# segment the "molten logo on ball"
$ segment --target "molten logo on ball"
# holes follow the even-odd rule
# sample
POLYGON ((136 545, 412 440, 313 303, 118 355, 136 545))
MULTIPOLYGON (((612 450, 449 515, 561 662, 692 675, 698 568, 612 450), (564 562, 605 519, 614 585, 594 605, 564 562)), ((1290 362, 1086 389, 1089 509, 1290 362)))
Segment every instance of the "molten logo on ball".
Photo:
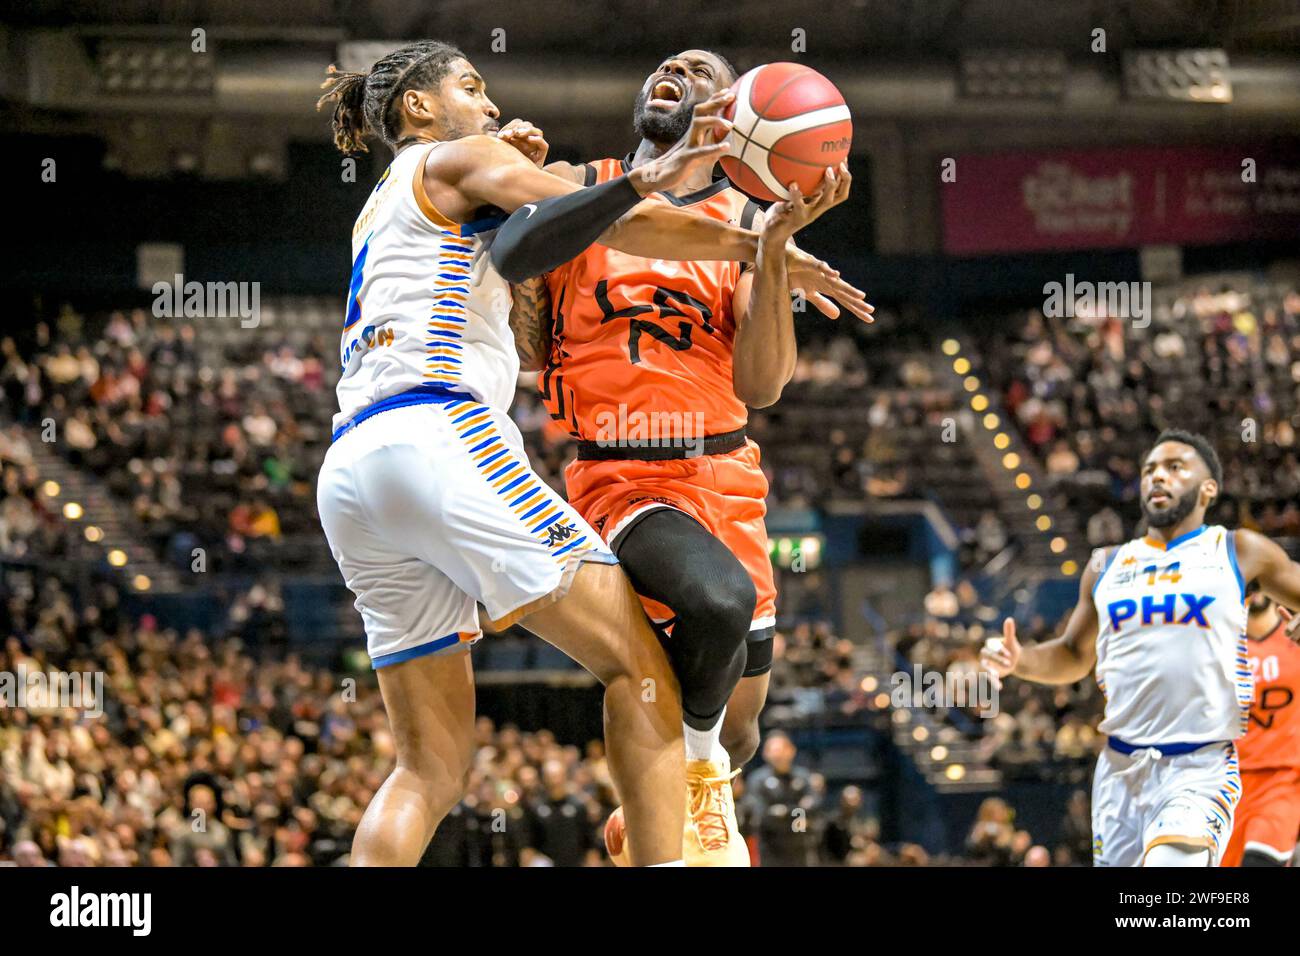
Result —
POLYGON ((829 80, 811 68, 799 64, 782 62, 763 65, 743 75, 734 85, 735 99, 725 115, 734 124, 728 138, 729 152, 720 162, 734 185, 759 200, 787 199, 787 184, 794 181, 805 196, 820 188, 826 167, 835 166, 847 158, 851 147, 852 127, 850 113, 841 93, 829 80))

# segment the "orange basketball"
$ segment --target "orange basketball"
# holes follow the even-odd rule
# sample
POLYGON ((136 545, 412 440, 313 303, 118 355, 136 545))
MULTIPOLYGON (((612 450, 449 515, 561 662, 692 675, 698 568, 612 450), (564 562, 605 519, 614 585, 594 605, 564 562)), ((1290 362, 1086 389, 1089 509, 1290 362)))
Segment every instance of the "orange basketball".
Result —
POLYGON ((850 112, 840 91, 819 72, 797 63, 777 62, 758 67, 742 75, 732 87, 736 97, 724 115, 735 125, 728 135, 729 152, 720 161, 732 184, 759 200, 787 199, 787 184, 794 181, 805 196, 820 188, 826 167, 835 166, 848 157, 853 133, 850 112))

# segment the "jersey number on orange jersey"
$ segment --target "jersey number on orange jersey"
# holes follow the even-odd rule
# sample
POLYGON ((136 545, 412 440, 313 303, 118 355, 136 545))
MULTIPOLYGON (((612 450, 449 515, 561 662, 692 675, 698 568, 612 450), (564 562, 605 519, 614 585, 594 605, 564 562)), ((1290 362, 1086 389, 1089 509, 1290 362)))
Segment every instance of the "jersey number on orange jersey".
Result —
MULTIPOLYGON (((1272 727, 1279 711, 1291 705, 1294 695, 1290 687, 1282 686, 1266 686, 1257 695, 1257 699, 1250 712, 1250 722, 1266 729, 1272 727)), ((1252 655, 1249 659, 1249 665, 1252 673, 1257 679, 1262 676, 1263 680, 1270 683, 1277 680, 1280 675, 1279 659, 1275 654, 1261 659, 1252 655)))
POLYGON ((678 322, 679 333, 677 337, 656 323, 635 317, 657 309, 660 318, 680 317, 689 320, 689 314, 678 309, 674 301, 695 309, 700 313, 702 330, 711 335, 717 330, 711 325, 712 311, 707 305, 684 292, 656 286, 652 305, 636 305, 615 311, 607 296, 608 282, 603 279, 596 284, 595 297, 602 313, 601 325, 618 318, 630 317, 628 347, 629 360, 634 364, 640 364, 640 336, 645 332, 675 351, 684 351, 691 347, 691 332, 694 325, 689 321, 678 322))

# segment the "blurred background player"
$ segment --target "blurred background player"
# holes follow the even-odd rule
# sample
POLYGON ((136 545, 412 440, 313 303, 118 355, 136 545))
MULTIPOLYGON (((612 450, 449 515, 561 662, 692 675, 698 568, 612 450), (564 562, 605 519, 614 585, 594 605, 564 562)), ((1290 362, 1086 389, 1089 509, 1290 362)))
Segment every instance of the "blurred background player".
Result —
MULTIPOLYGON (((654 199, 698 216, 758 229, 761 239, 754 269, 730 261, 673 262, 634 256, 597 243, 547 276, 554 325, 517 334, 525 367, 545 367, 538 384, 547 410, 579 440, 577 458, 564 472, 570 501, 612 546, 651 615, 667 634, 665 646, 683 691, 689 813, 684 849, 688 865, 748 865, 748 854, 737 827, 729 778, 755 754, 771 659, 776 594, 764 523, 767 482, 760 467, 758 446, 745 435, 748 407, 774 404, 795 369, 796 353, 787 244, 794 233, 848 198, 851 182, 846 166, 829 170, 819 193, 776 204, 767 213, 704 165, 679 184, 656 193, 654 199)), ((642 140, 633 154, 581 164, 554 163, 546 169, 587 186, 609 182, 662 156, 686 137, 694 108, 735 83, 736 71, 723 56, 692 49, 665 60, 643 83, 632 118, 642 140)), ((841 282, 831 289, 855 315, 869 320, 872 309, 857 290, 841 282)), ((839 311, 823 295, 813 294, 814 305, 836 316, 839 311)))
MULTIPOLYGON (((508 410, 519 368, 509 326, 510 289, 483 253, 505 210, 578 188, 540 170, 517 149, 497 138, 499 111, 486 94, 484 81, 457 48, 428 40, 397 49, 362 73, 333 73, 319 105, 332 105, 336 146, 348 153, 364 149, 364 136, 377 135, 396 155, 356 220, 334 435, 318 481, 319 512, 330 546, 365 622, 369 650, 396 738, 397 764, 357 827, 353 861, 363 865, 415 864, 443 816, 460 800, 473 751, 474 692, 467 647, 480 636, 476 602, 482 602, 497 629, 519 621, 590 670, 605 686, 605 720, 611 772, 627 804, 629 829, 637 835, 637 862, 664 865, 680 860, 681 807, 674 783, 682 774, 677 697, 662 652, 613 557, 590 528, 533 473, 508 410), (645 680, 659 689, 643 700, 645 680)), ((631 219, 622 238, 632 251, 743 255, 749 246, 744 232, 652 207, 649 221, 631 219)), ((672 185, 698 163, 719 155, 718 145, 683 148, 605 189, 630 210, 652 181, 672 185)))
POLYGON ((1083 573, 1076 607, 1061 638, 1021 648, 1013 619, 1005 620, 1003 638, 988 641, 982 659, 995 673, 1047 684, 1072 684, 1093 671, 1107 701, 1100 731, 1109 736, 1094 775, 1092 811, 1095 866, 1209 866, 1218 863, 1231 832, 1242 787, 1234 741, 1242 734, 1251 697, 1251 677, 1246 661, 1246 584, 1257 580, 1262 591, 1291 606, 1300 606, 1300 568, 1276 544, 1256 532, 1204 525, 1205 512, 1219 494, 1223 471, 1216 452, 1201 435, 1166 430, 1141 462, 1141 499, 1148 535, 1104 552, 1083 573))
POLYGON ((1287 619, 1271 599, 1253 585, 1248 588, 1247 614, 1247 660, 1254 679, 1254 695, 1246 734, 1237 742, 1243 791, 1232 834, 1223 857, 1223 866, 1288 866, 1295 851, 1300 827, 1300 706, 1295 702, 1300 689, 1300 647, 1287 637, 1287 619))

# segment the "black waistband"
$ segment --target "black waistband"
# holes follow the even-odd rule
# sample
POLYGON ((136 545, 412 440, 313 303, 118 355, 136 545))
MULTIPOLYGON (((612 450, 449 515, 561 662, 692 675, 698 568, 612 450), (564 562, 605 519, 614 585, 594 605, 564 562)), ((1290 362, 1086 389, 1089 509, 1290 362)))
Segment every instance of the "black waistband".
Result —
POLYGON ((658 461, 684 459, 706 455, 726 454, 746 445, 746 429, 742 427, 734 431, 693 440, 656 440, 655 444, 636 445, 627 443, 611 444, 599 441, 579 441, 577 445, 577 460, 629 460, 658 461))

